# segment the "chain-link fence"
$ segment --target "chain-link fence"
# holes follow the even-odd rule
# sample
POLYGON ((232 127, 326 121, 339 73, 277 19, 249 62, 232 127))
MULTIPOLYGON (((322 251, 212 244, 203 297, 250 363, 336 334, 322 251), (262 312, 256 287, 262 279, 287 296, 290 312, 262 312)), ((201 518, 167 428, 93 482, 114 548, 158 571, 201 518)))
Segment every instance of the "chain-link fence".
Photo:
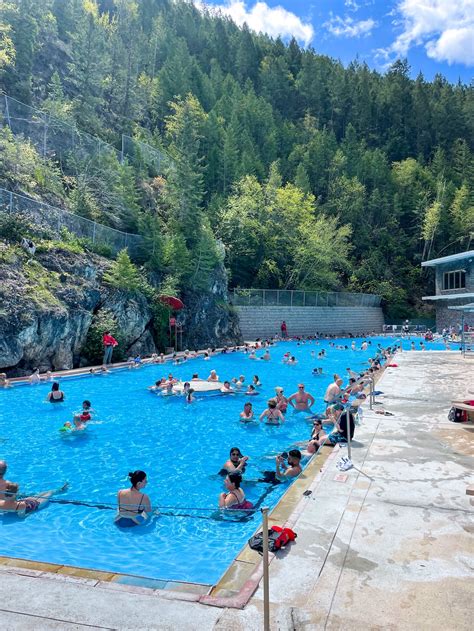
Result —
POLYGON ((51 158, 58 162, 63 170, 70 172, 81 172, 88 161, 114 160, 121 163, 126 159, 132 164, 145 168, 153 175, 163 174, 169 168, 172 163, 166 152, 123 134, 121 150, 93 135, 80 131, 73 125, 49 113, 27 105, 3 93, 0 97, 0 124, 8 126, 15 135, 22 135, 30 140, 42 157, 51 158))
POLYGON ((172 161, 164 151, 126 135, 122 134, 122 159, 127 159, 129 163, 139 170, 146 170, 150 176, 156 176, 165 174, 172 165, 172 161))
POLYGON ((231 293, 231 303, 235 306, 275 306, 298 307, 338 307, 342 306, 347 307, 380 307, 381 301, 381 297, 376 295, 359 293, 292 290, 245 289, 234 289, 231 293))
POLYGON ((24 214, 33 223, 39 227, 60 235, 63 228, 65 228, 79 237, 87 239, 95 246, 103 245, 108 247, 112 254, 117 254, 122 248, 127 248, 132 256, 139 252, 143 242, 142 237, 138 235, 123 232, 97 223, 75 214, 23 195, 16 194, 0 187, 0 212, 24 214))
POLYGON ((15 135, 22 135, 30 140, 42 157, 53 159, 58 162, 62 169, 70 173, 76 170, 80 173, 84 168, 84 163, 94 160, 100 161, 103 159, 121 161, 123 156, 120 151, 102 140, 87 133, 80 131, 74 126, 44 111, 34 108, 3 94, 0 98, 0 121, 3 125, 7 125, 15 135))

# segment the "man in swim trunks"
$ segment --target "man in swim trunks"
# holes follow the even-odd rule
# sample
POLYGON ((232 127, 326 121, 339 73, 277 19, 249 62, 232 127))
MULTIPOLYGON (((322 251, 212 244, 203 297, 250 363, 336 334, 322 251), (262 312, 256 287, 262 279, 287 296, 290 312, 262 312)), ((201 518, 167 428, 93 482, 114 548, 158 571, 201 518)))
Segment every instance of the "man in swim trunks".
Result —
POLYGON ((316 402, 313 396, 305 391, 303 382, 298 385, 298 391, 289 397, 288 404, 292 406, 296 411, 310 411, 311 406, 316 402))

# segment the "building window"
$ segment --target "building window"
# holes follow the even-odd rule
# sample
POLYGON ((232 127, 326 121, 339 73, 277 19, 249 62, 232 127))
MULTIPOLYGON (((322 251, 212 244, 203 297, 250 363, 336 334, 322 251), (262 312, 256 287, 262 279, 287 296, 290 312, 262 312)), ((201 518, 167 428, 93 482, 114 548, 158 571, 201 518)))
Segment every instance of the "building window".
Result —
POLYGON ((455 270, 457 271, 445 272, 443 275, 443 290, 447 290, 464 289, 466 285, 465 284, 465 277, 466 275, 465 270, 455 270))

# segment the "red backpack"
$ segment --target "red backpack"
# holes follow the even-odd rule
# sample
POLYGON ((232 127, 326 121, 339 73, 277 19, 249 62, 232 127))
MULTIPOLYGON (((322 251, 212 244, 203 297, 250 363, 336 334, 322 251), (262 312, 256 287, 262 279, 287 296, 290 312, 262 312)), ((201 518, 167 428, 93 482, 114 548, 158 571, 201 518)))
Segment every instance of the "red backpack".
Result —
MULTIPOLYGON (((283 528, 279 526, 272 526, 272 528, 268 530, 269 546, 269 551, 275 552, 285 546, 291 541, 296 539, 297 535, 291 528, 283 528)), ((248 541, 249 546, 253 549, 259 552, 263 552, 263 533, 261 532, 252 536, 248 541)))

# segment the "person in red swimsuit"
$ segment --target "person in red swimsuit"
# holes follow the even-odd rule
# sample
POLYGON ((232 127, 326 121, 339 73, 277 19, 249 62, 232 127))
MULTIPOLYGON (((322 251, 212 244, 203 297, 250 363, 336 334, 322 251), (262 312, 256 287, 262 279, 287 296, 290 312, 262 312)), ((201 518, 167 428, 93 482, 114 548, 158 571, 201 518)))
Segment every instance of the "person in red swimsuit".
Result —
POLYGON ((287 330, 287 326, 285 321, 282 321, 281 326, 281 334, 282 338, 287 338, 288 336, 287 330))

